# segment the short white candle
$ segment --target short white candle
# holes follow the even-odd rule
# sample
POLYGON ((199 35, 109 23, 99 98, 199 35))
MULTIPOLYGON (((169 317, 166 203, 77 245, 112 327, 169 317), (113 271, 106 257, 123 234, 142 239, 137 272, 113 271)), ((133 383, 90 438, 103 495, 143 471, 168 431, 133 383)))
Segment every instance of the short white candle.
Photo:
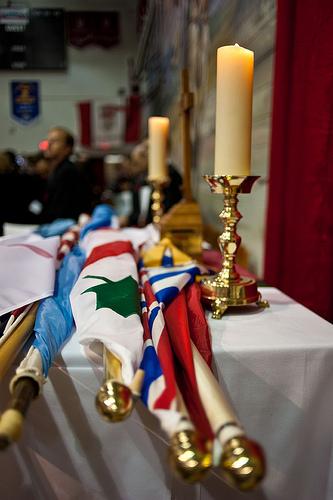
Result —
POLYGON ((169 119, 166 117, 159 117, 155 116, 148 119, 148 133, 149 137, 148 152, 148 180, 164 180, 168 177, 167 160, 167 148, 169 132, 169 119))

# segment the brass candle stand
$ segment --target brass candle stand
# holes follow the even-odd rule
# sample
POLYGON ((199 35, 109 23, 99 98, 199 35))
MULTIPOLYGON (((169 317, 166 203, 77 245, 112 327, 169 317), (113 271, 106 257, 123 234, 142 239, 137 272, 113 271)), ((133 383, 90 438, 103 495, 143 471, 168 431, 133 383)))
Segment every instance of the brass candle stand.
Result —
POLYGON ((201 282, 203 301, 211 307, 214 319, 220 319, 228 307, 233 306, 242 306, 255 304, 260 307, 269 307, 268 301, 262 301, 260 292, 258 292, 256 280, 251 278, 241 277, 235 267, 235 262, 237 251, 240 245, 241 239, 236 231, 236 227, 242 216, 237 208, 238 200, 238 194, 250 193, 253 185, 259 176, 227 176, 205 175, 204 178, 209 185, 212 193, 224 195, 224 204, 223 209, 219 217, 224 222, 224 229, 218 240, 223 259, 222 269, 219 273, 211 277, 204 278, 201 282))
POLYGON ((153 189, 151 197, 152 201, 151 209, 152 211, 152 222, 159 225, 164 212, 163 205, 163 198, 164 200, 163 192, 163 188, 167 183, 169 179, 168 178, 154 179, 148 179, 148 180, 152 186, 153 189))

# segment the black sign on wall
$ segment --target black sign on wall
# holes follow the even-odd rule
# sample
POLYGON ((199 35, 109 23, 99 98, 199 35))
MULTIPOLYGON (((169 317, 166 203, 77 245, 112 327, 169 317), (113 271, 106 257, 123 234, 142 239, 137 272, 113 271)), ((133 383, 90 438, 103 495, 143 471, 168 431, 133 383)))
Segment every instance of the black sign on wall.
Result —
POLYGON ((22 14, 22 9, 0 9, 0 69, 5 70, 65 70, 67 65, 66 49, 65 26, 65 17, 63 9, 25 9, 26 13, 22 14))

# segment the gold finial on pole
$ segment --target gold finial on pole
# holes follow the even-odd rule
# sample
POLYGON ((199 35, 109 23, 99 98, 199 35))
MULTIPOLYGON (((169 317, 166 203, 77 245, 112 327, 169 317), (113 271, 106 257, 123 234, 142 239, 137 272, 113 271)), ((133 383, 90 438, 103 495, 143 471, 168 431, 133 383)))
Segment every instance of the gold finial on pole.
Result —
POLYGON ((211 451, 206 443, 200 440, 198 433, 192 428, 185 428, 176 432, 171 438, 169 450, 169 458, 175 472, 185 481, 189 483, 197 482, 203 478, 212 466, 212 458, 211 451))
POLYGON ((182 416, 175 432, 171 437, 169 449, 169 460, 174 470, 180 478, 189 483, 193 483, 202 479, 204 475, 208 472, 212 465, 211 443, 206 442, 200 438, 191 421, 184 400, 177 386, 177 402, 178 410, 182 416))
POLYGON ((133 395, 131 389, 123 383, 122 372, 121 373, 122 365, 120 359, 113 353, 104 346, 104 355, 105 381, 97 393, 95 401, 96 407, 103 418, 111 422, 118 422, 124 420, 131 414, 133 407, 133 395))
POLYGON ((242 491, 252 490, 265 476, 265 460, 263 452, 259 445, 245 436, 236 436, 230 439, 224 444, 220 464, 224 474, 224 477, 228 483, 242 491))

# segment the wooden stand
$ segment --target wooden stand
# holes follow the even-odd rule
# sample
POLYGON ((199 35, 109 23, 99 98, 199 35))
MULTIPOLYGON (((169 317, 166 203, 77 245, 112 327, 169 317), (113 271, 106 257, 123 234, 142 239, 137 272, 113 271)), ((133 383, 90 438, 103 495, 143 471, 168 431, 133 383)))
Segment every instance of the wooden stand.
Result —
POLYGON ((170 211, 161 218, 161 237, 168 237, 178 248, 196 259, 200 259, 202 252, 202 238, 203 226, 199 206, 193 199, 191 187, 191 153, 190 130, 190 111, 193 106, 193 95, 189 90, 189 82, 187 69, 183 69, 182 74, 181 117, 183 160, 183 199, 177 204, 173 206, 170 211))

